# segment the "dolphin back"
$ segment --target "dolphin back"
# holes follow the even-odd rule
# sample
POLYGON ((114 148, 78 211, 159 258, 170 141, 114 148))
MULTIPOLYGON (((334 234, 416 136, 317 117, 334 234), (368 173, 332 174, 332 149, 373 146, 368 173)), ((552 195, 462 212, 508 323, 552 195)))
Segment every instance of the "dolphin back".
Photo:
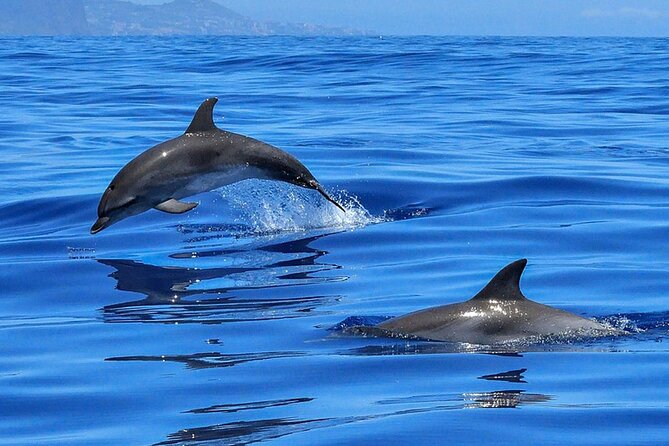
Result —
POLYGON ((591 337, 617 335, 622 334, 620 331, 586 318, 527 299, 520 290, 520 279, 527 263, 527 259, 520 259, 508 265, 498 272, 483 289, 467 301, 425 309, 394 318, 380 324, 376 327, 392 333, 414 336, 430 340, 492 345, 500 343, 523 341, 537 342, 549 336, 570 336, 591 337))

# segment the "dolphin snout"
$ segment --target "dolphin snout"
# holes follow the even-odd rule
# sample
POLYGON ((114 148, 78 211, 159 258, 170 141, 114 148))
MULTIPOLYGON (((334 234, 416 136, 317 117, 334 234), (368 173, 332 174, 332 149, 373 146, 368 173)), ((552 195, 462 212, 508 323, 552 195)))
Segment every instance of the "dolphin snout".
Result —
POLYGON ((91 228, 90 231, 91 234, 95 234, 108 226, 110 221, 109 217, 101 217, 96 220, 96 221, 91 228))

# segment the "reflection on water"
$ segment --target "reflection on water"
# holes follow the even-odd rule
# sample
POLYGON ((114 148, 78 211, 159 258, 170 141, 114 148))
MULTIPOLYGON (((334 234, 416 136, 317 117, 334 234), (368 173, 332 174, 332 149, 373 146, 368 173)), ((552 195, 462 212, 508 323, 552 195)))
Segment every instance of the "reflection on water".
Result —
MULTIPOLYGON (((99 263, 115 269, 109 276, 115 279, 117 290, 141 294, 143 298, 105 306, 102 310, 104 322, 216 323, 301 317, 325 307, 338 299, 337 295, 298 295, 301 286, 348 279, 331 273, 342 268, 338 265, 321 261, 328 252, 310 246, 328 233, 291 240, 252 242, 247 246, 210 249, 186 249, 165 256, 164 262, 121 259, 99 259, 99 263)), ((193 444, 253 444, 305 432, 392 417, 453 410, 519 408, 526 405, 550 402, 553 396, 513 388, 487 391, 404 396, 370 402, 369 410, 363 415, 347 413, 336 416, 314 413, 311 403, 319 399, 312 396, 244 402, 221 401, 214 405, 183 410, 185 414, 199 419, 205 415, 217 417, 216 424, 188 427, 169 434, 159 445, 193 444), (310 405, 312 416, 304 416, 303 405, 310 405), (281 407, 290 415, 271 413, 281 407)), ((414 355, 468 352, 520 357, 526 351, 593 349, 587 346, 566 345, 562 346, 476 345, 375 338, 372 342, 380 343, 330 353, 358 356, 414 355)), ((187 370, 226 368, 246 363, 284 358, 298 358, 310 355, 309 351, 278 351, 244 353, 200 352, 175 355, 134 355, 110 357, 106 361, 169 362, 183 364, 187 370)), ((484 381, 525 384, 525 368, 477 376, 484 381)), ((331 332, 351 334, 347 329, 360 330, 360 321, 376 324, 386 317, 352 317, 334 327, 331 332)), ((368 327, 370 331, 353 333, 376 337, 373 327, 368 327)))
POLYGON ((210 368, 229 367, 244 363, 271 359, 303 356, 304 354, 300 352, 281 351, 279 352, 265 352, 234 354, 224 354, 216 352, 211 352, 197 353, 185 355, 143 355, 112 357, 105 359, 108 361, 137 361, 160 362, 175 362, 185 364, 188 369, 203 369, 210 368))
POLYGON ((237 421, 209 426, 183 429, 169 435, 168 439, 156 445, 189 444, 200 444, 208 441, 214 444, 248 444, 257 443, 301 432, 390 417, 450 410, 516 408, 523 405, 547 402, 551 400, 551 396, 540 394, 526 393, 521 390, 501 390, 503 391, 468 393, 457 395, 418 396, 402 399, 377 401, 378 406, 398 405, 407 406, 420 406, 365 416, 349 416, 334 418, 301 419, 297 418, 276 418, 246 421, 237 421))
MULTIPOLYGON (((211 444, 248 444, 261 442, 282 437, 301 432, 390 417, 451 410, 517 408, 524 405, 542 403, 552 400, 551 396, 538 393, 527 393, 523 390, 500 390, 485 392, 473 392, 458 394, 419 395, 377 401, 373 406, 380 408, 394 406, 395 410, 360 416, 349 416, 305 419, 297 418, 278 418, 239 420, 208 426, 187 428, 168 435, 167 439, 157 445, 213 443, 211 444)), ((243 410, 262 409, 314 401, 314 398, 295 398, 291 399, 219 405, 204 409, 194 409, 187 412, 196 414, 217 412, 234 413, 243 410)), ((480 377, 486 379, 518 378, 527 369, 522 369, 480 377)))
POLYGON ((522 374, 528 370, 524 368, 522 369, 514 370, 493 374, 481 376, 478 378, 480 379, 492 381, 504 381, 514 383, 526 383, 522 374))
POLYGON ((383 405, 397 405, 420 406, 416 411, 421 412, 433 410, 462 409, 516 408, 522 405, 547 402, 553 399, 548 395, 532 393, 527 393, 523 390, 498 390, 500 391, 478 392, 473 392, 458 394, 421 395, 402 398, 390 399, 379 401, 378 404, 383 405))
POLYGON ((371 345, 350 349, 340 352, 342 355, 361 356, 384 356, 407 355, 441 354, 448 353, 475 353, 496 355, 503 356, 519 356, 527 350, 522 350, 515 346, 508 347, 501 345, 488 346, 484 345, 421 341, 406 342, 398 343, 371 345))
POLYGON ((312 401, 315 398, 291 398, 289 399, 272 400, 262 401, 257 401, 238 404, 224 404, 211 406, 206 408, 194 409, 186 411, 188 413, 193 413, 197 414, 202 413, 233 413, 246 410, 256 410, 290 405, 300 403, 312 401))
POLYGON ((542 394, 526 393, 521 390, 504 390, 502 391, 471 393, 463 394, 464 408, 516 408, 521 405, 551 401, 552 397, 542 394))
MULTIPOLYGON (((140 302, 145 304, 158 303, 172 303, 192 295, 205 294, 207 290, 189 290, 190 285, 203 281, 230 276, 236 274, 257 270, 257 268, 214 268, 204 269, 177 267, 172 266, 163 267, 146 264, 134 260, 114 259, 100 259, 98 262, 116 269, 110 276, 117 280, 116 289, 124 291, 129 291, 143 294, 148 297, 140 302)), ((118 307, 126 304, 108 306, 104 309, 118 307)), ((211 292, 224 292, 212 288, 211 292)))
MULTIPOLYGON (((586 341, 563 344, 552 343, 542 344, 525 344, 515 343, 507 345, 485 345, 423 341, 408 339, 401 343, 392 343, 374 344, 340 351, 339 354, 347 356, 383 356, 458 353, 472 353, 511 357, 521 357, 524 353, 537 352, 611 352, 622 351, 622 348, 613 342, 607 344, 593 341, 586 341)), ((387 339, 377 339, 381 342, 388 341, 387 339)))
POLYGON ((321 234, 296 240, 283 241, 245 248, 178 252, 167 257, 184 264, 163 266, 125 259, 101 259, 97 261, 116 270, 109 276, 117 280, 116 289, 143 294, 145 298, 106 306, 102 310, 105 322, 222 323, 230 321, 261 320, 298 317, 337 300, 340 296, 330 295, 287 296, 274 292, 275 288, 291 287, 291 294, 296 286, 348 279, 341 276, 320 276, 323 272, 340 269, 340 265, 324 263, 317 261, 328 252, 313 248, 309 244, 329 234, 321 234), (211 263, 230 266, 210 266, 211 263))
MULTIPOLYGON (((547 395, 527 393, 523 390, 516 389, 512 390, 500 390, 484 392, 472 392, 457 394, 415 395, 407 397, 388 399, 380 401, 377 404, 386 405, 419 406, 421 411, 430 407, 434 410, 454 409, 489 408, 515 408, 524 404, 547 402, 553 398, 547 395)), ((491 381, 502 381, 514 383, 526 383, 522 375, 528 370, 525 368, 491 374, 478 377, 480 379, 491 381)))
POLYGON ((167 440, 156 444, 156 446, 161 445, 199 444, 205 442, 212 442, 212 444, 229 444, 240 445, 256 443, 278 438, 299 432, 309 431, 315 428, 329 426, 335 424, 332 419, 297 419, 276 418, 250 421, 241 421, 203 427, 184 429, 169 435, 167 440))
MULTIPOLYGON (((327 233, 293 240, 274 241, 250 246, 184 250, 166 256, 164 266, 143 261, 123 259, 102 259, 97 261, 115 270, 109 276, 116 279, 116 289, 144 295, 141 299, 105 306, 102 310, 105 322, 221 323, 225 322, 299 317, 328 305, 339 297, 330 295, 295 295, 300 286, 347 279, 346 277, 321 274, 341 269, 339 265, 321 262, 327 251, 316 249, 310 245, 327 233)), ((270 410, 295 407, 299 415, 301 406, 316 400, 312 397, 304 397, 244 402, 223 401, 218 404, 183 411, 197 417, 205 414, 223 417, 217 424, 185 428, 168 435, 159 445, 186 444, 251 444, 279 438, 297 433, 390 417, 440 411, 480 408, 513 408, 528 404, 550 401, 551 397, 540 394, 531 394, 519 389, 415 396, 371 402, 373 413, 362 415, 344 414, 338 417, 267 416, 270 410)), ((109 357, 107 361, 138 361, 181 363, 188 369, 226 368, 250 362, 310 355, 303 351, 271 351, 227 354, 220 352, 200 352, 176 355, 139 355, 109 357)), ((516 350, 497 347, 493 350, 480 347, 405 340, 398 344, 371 345, 334 354, 366 356, 446 353, 468 351, 501 355, 520 356, 516 350)), ((523 374, 526 368, 478 377, 485 380, 524 383, 523 374)))

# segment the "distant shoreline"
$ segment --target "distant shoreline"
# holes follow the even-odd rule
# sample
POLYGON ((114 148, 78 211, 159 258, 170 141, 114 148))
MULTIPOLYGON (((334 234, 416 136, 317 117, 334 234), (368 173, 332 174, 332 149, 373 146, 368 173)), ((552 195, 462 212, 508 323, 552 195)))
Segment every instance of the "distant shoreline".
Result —
POLYGON ((3 0, 0 4, 0 36, 199 36, 203 35, 266 36, 279 35, 302 36, 339 36, 372 35, 376 33, 345 27, 330 27, 306 23, 290 23, 256 20, 242 15, 211 0, 174 0, 156 5, 142 5, 120 0, 61 0, 57 2, 41 0, 3 0))

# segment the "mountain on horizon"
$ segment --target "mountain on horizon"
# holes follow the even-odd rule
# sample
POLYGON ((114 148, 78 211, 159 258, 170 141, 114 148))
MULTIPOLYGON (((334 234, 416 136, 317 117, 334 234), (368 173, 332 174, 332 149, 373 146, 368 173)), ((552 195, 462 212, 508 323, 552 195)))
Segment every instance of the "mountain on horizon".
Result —
POLYGON ((59 0, 55 1, 35 0, 0 0, 0 35, 50 35, 73 34, 89 34, 89 27, 85 14, 84 0, 59 0))
POLYGON ((158 5, 142 5, 123 0, 0 0, 0 35, 107 35, 116 36, 139 35, 319 35, 358 35, 366 33, 350 28, 334 28, 310 24, 257 21, 242 15, 212 0, 174 0, 158 5))

